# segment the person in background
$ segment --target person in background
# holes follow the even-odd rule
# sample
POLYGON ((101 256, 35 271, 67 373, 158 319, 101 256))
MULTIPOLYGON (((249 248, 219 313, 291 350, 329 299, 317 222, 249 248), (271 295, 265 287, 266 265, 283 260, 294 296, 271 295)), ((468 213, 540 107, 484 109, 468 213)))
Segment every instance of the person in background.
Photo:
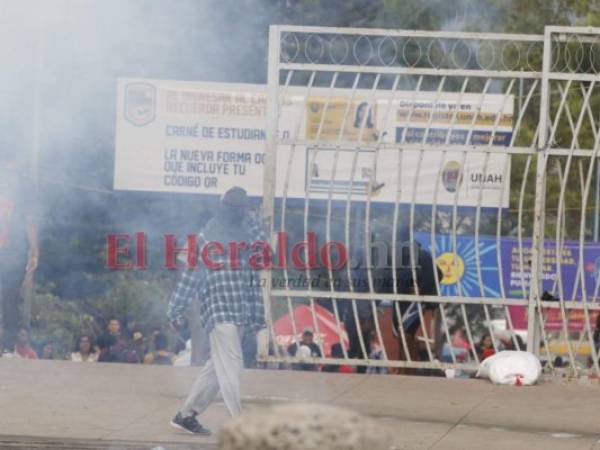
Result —
POLYGON ((118 318, 113 317, 111 318, 110 318, 107 324, 107 332, 109 335, 117 337, 121 334, 121 324, 118 318))
POLYGON ((137 356, 133 346, 132 340, 128 337, 126 333, 122 332, 121 321, 114 316, 111 316, 107 323, 106 333, 97 342, 105 345, 109 344, 110 350, 106 348, 99 348, 99 362, 111 362, 134 363, 142 362, 137 356), (109 361, 104 360, 109 359, 109 361))
MULTIPOLYGON (((370 350, 369 355, 369 359, 374 360, 383 360, 384 358, 382 345, 380 343, 375 330, 373 330, 370 335, 369 348, 370 350)), ((367 367, 366 373, 371 374, 384 374, 388 373, 387 367, 380 367, 372 365, 367 367)))
POLYGON ((153 326, 149 329, 148 334, 148 336, 146 340, 146 353, 152 352, 154 349, 154 340, 155 336, 162 332, 162 327, 160 326, 153 326))
POLYGON ((452 353, 458 362, 468 360, 470 347, 468 340, 466 339, 464 330, 459 325, 453 325, 448 331, 450 335, 451 343, 445 342, 442 349, 442 362, 452 362, 452 353))
POLYGON ((553 363, 554 368, 559 368, 568 367, 569 365, 569 363, 564 361, 562 357, 557 355, 554 360, 553 363))
POLYGON ((163 333, 158 333, 154 338, 154 351, 146 355, 144 359, 144 364, 165 365, 173 365, 174 360, 175 356, 173 353, 168 351, 168 337, 163 333))
POLYGON ((502 342, 504 346, 504 350, 513 350, 526 351, 526 345, 521 336, 517 335, 514 336, 514 342, 513 339, 509 337, 502 342))
POLYGON ((0 300, 2 321, 0 323, 0 352, 4 349, 11 351, 16 344, 19 320, 19 305, 21 298, 21 289, 24 279, 29 280, 38 266, 39 252, 36 218, 36 196, 32 181, 28 176, 28 172, 13 150, 2 147, 0 151, 0 300))
POLYGON ((110 363, 119 362, 119 357, 118 353, 114 351, 113 347, 116 343, 116 338, 111 335, 107 334, 100 337, 97 342, 98 350, 98 362, 106 362, 110 363))
MULTIPOLYGON (((322 355, 320 348, 314 341, 314 334, 311 328, 305 328, 302 334, 301 341, 298 343, 294 343, 289 346, 287 350, 289 355, 293 357, 297 357, 301 359, 307 359, 317 357, 321 357, 322 355)), ((291 366, 295 370, 313 371, 318 370, 318 366, 310 363, 295 363, 291 366)))
POLYGON ((484 334, 481 339, 477 348, 478 355, 481 361, 496 353, 494 348, 492 339, 490 334, 484 334))
POLYGON ((79 338, 77 347, 75 352, 71 353, 71 361, 76 362, 98 362, 98 354, 94 350, 92 338, 88 335, 83 335, 79 338))
POLYGON ((117 362, 126 363, 140 363, 143 361, 143 357, 139 359, 132 341, 126 335, 121 333, 117 336, 111 336, 115 338, 115 342, 112 347, 112 351, 117 355, 117 362))
POLYGON ((45 342, 39 347, 40 351, 39 354, 39 358, 45 360, 51 360, 55 359, 54 356, 54 344, 51 342, 45 342))
POLYGON ((148 346, 144 337, 141 331, 134 331, 131 336, 132 342, 132 349, 136 356, 137 363, 143 363, 146 356, 148 352, 148 346))
MULTIPOLYGON (((355 373, 355 369, 352 366, 343 364, 341 365, 337 365, 328 365, 324 366, 323 370, 324 372, 349 373, 355 373)), ((344 354, 341 343, 337 343, 332 345, 331 350, 331 358, 342 359, 344 358, 344 354)))
POLYGON ((141 331, 138 326, 137 321, 132 315, 127 315, 124 320, 122 324, 120 324, 120 332, 126 335, 130 339, 134 340, 134 334, 141 331))
POLYGON ((31 359, 38 359, 38 356, 36 352, 30 345, 30 340, 29 329, 23 327, 18 330, 17 337, 17 341, 14 348, 14 356, 18 358, 31 359))

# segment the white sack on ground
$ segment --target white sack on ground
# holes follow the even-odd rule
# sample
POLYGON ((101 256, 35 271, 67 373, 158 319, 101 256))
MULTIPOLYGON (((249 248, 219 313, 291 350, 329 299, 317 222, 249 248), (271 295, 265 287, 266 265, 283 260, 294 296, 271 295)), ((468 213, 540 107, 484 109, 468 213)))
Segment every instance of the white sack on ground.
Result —
POLYGON ((537 357, 531 353, 523 351, 502 351, 482 361, 475 377, 488 378, 495 384, 508 385, 533 385, 538 381, 541 375, 542 371, 541 363, 537 357))

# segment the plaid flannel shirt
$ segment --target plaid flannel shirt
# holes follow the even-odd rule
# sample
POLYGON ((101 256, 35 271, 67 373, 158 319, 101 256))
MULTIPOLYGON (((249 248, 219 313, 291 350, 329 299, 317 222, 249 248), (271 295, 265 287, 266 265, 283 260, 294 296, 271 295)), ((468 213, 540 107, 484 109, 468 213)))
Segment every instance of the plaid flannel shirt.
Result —
MULTIPOLYGON (((211 255, 211 261, 225 263, 222 269, 210 269, 199 261, 197 268, 184 270, 176 287, 170 298, 167 314, 169 320, 173 321, 182 318, 191 301, 197 298, 199 303, 200 322, 207 332, 211 331, 217 323, 232 323, 245 328, 255 330, 264 327, 264 308, 259 276, 261 272, 248 266, 248 252, 240 251, 240 268, 231 268, 229 258, 227 243, 222 242, 226 250, 224 255, 211 255)), ((252 239, 247 244, 258 241, 266 241, 266 231, 263 221, 257 216, 248 215, 242 225, 252 239)), ((200 251, 208 241, 201 231, 197 241, 200 251)))

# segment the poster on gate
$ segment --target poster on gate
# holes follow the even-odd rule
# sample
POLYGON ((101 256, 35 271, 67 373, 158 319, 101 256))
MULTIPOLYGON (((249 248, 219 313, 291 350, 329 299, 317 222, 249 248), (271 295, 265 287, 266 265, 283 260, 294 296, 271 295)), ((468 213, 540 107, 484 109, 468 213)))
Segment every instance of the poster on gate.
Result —
MULTIPOLYGON (((369 196, 373 202, 395 202, 398 194, 401 203, 442 204, 463 206, 508 207, 510 156, 502 152, 452 152, 452 145, 508 146, 512 137, 513 97, 496 94, 485 95, 448 93, 420 92, 416 100, 413 91, 377 92, 356 90, 351 96, 349 90, 314 88, 309 90, 289 86, 281 103, 279 118, 279 133, 282 138, 296 140, 296 145, 280 145, 277 151, 276 195, 294 198, 322 198, 364 200, 369 196), (417 144, 433 142, 440 151, 420 151, 413 146, 400 151, 402 144, 417 144), (378 151, 378 143, 388 147, 378 151)), ((234 185, 244 187, 251 196, 262 196, 267 120, 266 86, 262 85, 174 81, 170 80, 118 79, 114 180, 114 190, 221 194, 234 185)))
MULTIPOLYGON (((560 260, 557 259, 556 242, 548 239, 544 243, 543 268, 542 274, 543 280, 543 290, 554 293, 558 295, 562 291, 564 300, 578 300, 582 298, 584 287, 587 299, 591 299, 600 295, 600 244, 594 243, 585 243, 583 249, 583 265, 579 266, 579 241, 564 241, 560 260)), ((501 249, 502 271, 504 284, 507 296, 515 298, 527 298, 529 294, 531 271, 532 244, 530 239, 524 239, 520 247, 518 240, 513 238, 502 239, 501 249)))
MULTIPOLYGON (((286 186, 289 193, 298 193, 300 197, 364 200, 368 198, 375 202, 394 203, 398 197, 400 203, 476 206, 500 208, 508 207, 510 180, 510 156, 505 152, 457 151, 451 148, 456 145, 509 146, 512 138, 513 106, 514 98, 510 95, 497 95, 419 92, 416 100, 413 91, 381 92, 376 93, 356 91, 353 95, 344 97, 329 94, 328 90, 312 88, 310 97, 302 99, 306 104, 304 137, 308 143, 302 152, 297 148, 280 147, 277 157, 279 174, 289 174, 278 178, 278 193, 286 186), (298 173, 285 170, 289 167, 304 167, 304 183, 298 187, 298 173), (317 141, 313 146, 311 140, 317 141)), ((303 107, 290 102, 289 111, 300 109, 300 115, 303 107)), ((286 120, 286 111, 281 111, 282 120, 286 120)))
POLYGON ((476 241, 472 235, 456 236, 456 243, 450 235, 436 234, 432 244, 431 234, 418 232, 414 235, 417 242, 435 257, 435 263, 442 273, 442 277, 439 281, 440 285, 440 295, 445 296, 488 297, 496 298, 501 297, 500 280, 498 274, 497 243, 494 237, 480 237, 477 251, 476 246, 476 241))
MULTIPOLYGON (((563 331, 563 324, 561 308, 543 308, 543 317, 546 331, 563 331)), ((581 332, 585 330, 585 313, 583 309, 570 309, 566 311, 566 321, 568 332, 581 332)), ((508 306, 513 328, 517 330, 527 330, 528 322, 528 314, 527 307, 523 306, 508 306)), ((595 310, 589 310, 589 322, 592 330, 594 331, 599 311, 595 310)))
MULTIPOLYGON (((523 239, 520 246, 517 239, 504 237, 499 240, 490 236, 481 236, 477 241, 473 235, 457 235, 455 243, 450 235, 436 234, 432 245, 431 233, 416 232, 414 237, 424 248, 435 256, 435 263, 440 269, 443 276, 440 280, 440 295, 445 296, 455 296, 501 298, 503 288, 505 298, 528 299, 531 276, 531 239, 523 239)), ((583 250, 583 264, 579 265, 579 241, 564 241, 559 269, 555 241, 547 240, 545 244, 543 268, 543 290, 558 297, 562 291, 564 300, 582 301, 584 285, 586 298, 590 302, 600 298, 600 243, 585 243, 583 250)), ((548 308, 543 311, 546 330, 562 330, 562 316, 559 308, 548 308)), ((509 306, 512 321, 515 329, 527 329, 527 308, 523 306, 509 306)), ((574 309, 568 312, 568 327, 570 331, 580 331, 584 328, 585 320, 584 310, 574 309)), ((595 323, 598 311, 590 311, 590 321, 595 323)))
MULTIPOLYGON (((595 301, 600 295, 600 244, 594 243, 585 243, 583 249, 583 264, 579 265, 579 241, 564 241, 561 256, 557 259, 557 249, 555 241, 544 241, 544 248, 542 280, 543 290, 550 293, 559 298, 562 291, 562 298, 567 301, 573 300, 581 301, 585 290, 585 295, 588 301, 595 301)), ((528 298, 531 278, 531 239, 523 240, 521 247, 516 239, 505 239, 502 245, 502 260, 504 284, 507 290, 507 296, 518 298, 528 298)), ((543 311, 545 327, 547 331, 562 331, 564 327, 560 308, 548 308, 543 311)), ((567 310, 567 326, 569 331, 582 331, 585 327, 585 318, 584 311, 580 309, 567 310)), ((513 326, 517 329, 527 329, 527 308, 520 306, 509 306, 513 326)), ((589 316, 592 326, 596 321, 597 311, 591 311, 589 316)))

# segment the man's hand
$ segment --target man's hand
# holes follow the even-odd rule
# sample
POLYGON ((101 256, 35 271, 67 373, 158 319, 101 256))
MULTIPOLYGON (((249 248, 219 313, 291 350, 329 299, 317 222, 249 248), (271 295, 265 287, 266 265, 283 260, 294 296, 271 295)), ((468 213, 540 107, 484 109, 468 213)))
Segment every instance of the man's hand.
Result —
POLYGON ((37 252, 32 252, 29 254, 28 261, 26 267, 26 273, 30 274, 34 272, 38 267, 39 260, 39 256, 37 252))

